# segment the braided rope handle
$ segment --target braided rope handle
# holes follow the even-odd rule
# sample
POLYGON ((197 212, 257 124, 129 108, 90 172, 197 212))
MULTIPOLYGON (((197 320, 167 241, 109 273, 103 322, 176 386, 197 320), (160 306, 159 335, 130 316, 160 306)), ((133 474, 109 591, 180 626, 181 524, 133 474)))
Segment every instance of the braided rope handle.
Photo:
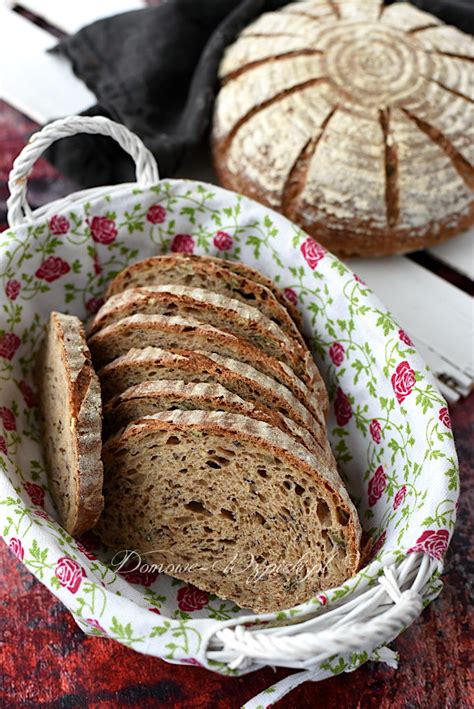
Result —
POLYGON ((27 202, 26 190, 28 177, 36 161, 47 148, 56 140, 75 135, 79 133, 98 134, 113 138, 132 158, 136 165, 136 173, 137 183, 143 188, 157 183, 159 179, 158 167, 155 158, 139 138, 124 126, 104 117, 94 117, 72 116, 51 123, 32 135, 28 143, 16 158, 9 176, 8 184, 10 196, 7 202, 7 215, 9 226, 14 227, 20 225, 23 221, 33 221, 33 214, 27 202))
POLYGON ((264 630, 247 629, 244 625, 230 626, 215 631, 206 655, 208 659, 226 663, 230 669, 246 669, 256 663, 298 668, 313 667, 335 656, 349 656, 355 652, 367 651, 369 655, 377 648, 394 639, 417 618, 423 608, 423 592, 437 568, 437 562, 421 553, 412 555, 390 567, 386 567, 376 586, 369 587, 363 594, 325 614, 321 614, 298 628, 298 624, 271 628, 264 630), (332 616, 329 624, 324 622, 325 617, 332 616))
POLYGON ((339 628, 312 633, 308 632, 293 636, 283 636, 267 635, 246 630, 240 625, 234 629, 226 628, 215 633, 225 647, 220 656, 226 655, 235 659, 229 663, 229 669, 236 669, 247 659, 267 664, 284 660, 322 662, 336 655, 343 655, 359 652, 363 649, 371 652, 381 645, 395 638, 418 617, 424 604, 419 593, 407 589, 401 596, 397 603, 381 614, 369 620, 351 623, 339 628))

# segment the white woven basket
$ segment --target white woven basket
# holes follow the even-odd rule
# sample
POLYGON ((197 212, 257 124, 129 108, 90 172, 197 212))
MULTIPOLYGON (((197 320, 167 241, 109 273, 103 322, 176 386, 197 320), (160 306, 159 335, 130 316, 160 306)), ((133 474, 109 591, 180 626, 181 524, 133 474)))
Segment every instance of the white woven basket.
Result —
POLYGON ((370 290, 339 261, 282 216, 248 199, 213 186, 185 180, 159 180, 155 159, 137 138, 125 128, 104 118, 73 117, 53 123, 34 135, 15 162, 10 177, 9 230, 0 235, 1 320, 0 325, 0 375, 4 381, 0 397, 0 523, 5 540, 15 554, 67 606, 85 633, 108 636, 137 650, 176 663, 199 664, 223 674, 239 674, 270 665, 302 669, 246 705, 252 707, 273 702, 301 682, 353 670, 370 658, 394 663, 394 654, 384 647, 415 620, 425 604, 440 593, 442 562, 454 525, 458 485, 457 461, 446 404, 407 336, 396 324, 370 290), (107 564, 108 554, 91 534, 78 541, 70 537, 56 522, 43 465, 35 413, 34 356, 50 310, 70 311, 84 319, 99 306, 108 279, 130 262, 169 250, 221 255, 248 263, 272 278, 299 305, 333 404, 328 426, 335 455, 373 547, 371 562, 340 588, 328 590, 296 608, 259 617, 144 567, 113 570, 107 564), (81 191, 32 212, 26 201, 27 176, 40 153, 56 139, 80 132, 109 134, 136 160, 137 183, 81 191))

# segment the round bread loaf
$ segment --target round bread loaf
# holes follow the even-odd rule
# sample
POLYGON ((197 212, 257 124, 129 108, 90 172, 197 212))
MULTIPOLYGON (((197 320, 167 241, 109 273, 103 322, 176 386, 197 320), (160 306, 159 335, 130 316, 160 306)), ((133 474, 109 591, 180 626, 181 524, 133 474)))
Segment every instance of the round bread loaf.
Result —
POLYGON ((214 163, 222 185, 252 197, 282 212, 335 253, 342 255, 384 255, 415 250, 444 240, 474 223, 474 150, 471 131, 474 124, 472 66, 474 39, 403 2, 384 7, 382 0, 309 0, 291 3, 278 12, 266 13, 249 26, 227 50, 220 67, 221 88, 216 102, 213 130, 214 163))

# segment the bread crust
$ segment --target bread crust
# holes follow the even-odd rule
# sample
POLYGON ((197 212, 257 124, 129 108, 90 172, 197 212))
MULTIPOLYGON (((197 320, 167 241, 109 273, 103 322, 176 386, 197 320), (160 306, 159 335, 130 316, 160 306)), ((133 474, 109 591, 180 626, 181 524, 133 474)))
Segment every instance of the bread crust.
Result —
POLYGON ((225 331, 233 333, 254 344, 268 354, 288 363, 296 374, 304 380, 312 390, 315 382, 321 383, 321 376, 308 349, 293 338, 288 337, 281 328, 271 321, 256 308, 244 304, 239 301, 202 289, 171 285, 143 288, 131 288, 110 298, 100 309, 91 324, 89 331, 93 334, 110 323, 136 313, 157 313, 166 315, 175 314, 189 315, 208 322, 225 331))
MULTIPOLYGON (((163 348, 172 351, 183 349, 190 350, 192 338, 197 337, 201 340, 200 349, 221 354, 252 365, 259 371, 271 377, 285 386, 317 417, 326 416, 328 408, 328 395, 323 381, 320 376, 313 381, 313 388, 306 386, 286 364, 268 355, 245 340, 231 333, 225 332, 191 317, 148 315, 137 314, 119 320, 100 330, 88 339, 95 365, 100 368, 124 353, 117 343, 123 335, 130 335, 135 332, 141 337, 140 346, 153 346, 163 341, 163 348), (176 344, 171 347, 164 338, 171 338, 176 344)), ((127 350, 137 346, 131 343, 127 350)))
POLYGON ((474 43, 470 37, 403 2, 384 7, 382 3, 361 3, 356 12, 354 0, 340 0, 337 14, 330 9, 320 14, 317 4, 308 3, 304 12, 295 5, 260 16, 226 51, 220 69, 222 84, 215 106, 212 143, 214 167, 222 185, 242 193, 284 214, 334 253, 343 256, 383 256, 412 251, 441 243, 474 224, 474 147, 469 137, 474 120, 471 71, 474 43))
POLYGON ((123 270, 111 283, 108 288, 106 298, 132 287, 145 287, 169 284, 189 286, 206 289, 243 302, 247 305, 258 308, 263 314, 278 325, 290 337, 294 337, 305 347, 305 342, 286 306, 281 304, 272 291, 265 286, 245 276, 227 268, 216 259, 203 258, 183 259, 178 255, 172 255, 152 257, 134 264, 123 270))
MULTIPOLYGON (((38 359, 38 384, 40 396, 40 413, 44 439, 48 475, 51 481, 60 472, 65 463, 62 453, 47 441, 51 438, 48 434, 51 422, 49 408, 52 404, 49 398, 53 364, 60 362, 67 384, 67 399, 70 407, 64 414, 64 421, 69 428, 69 436, 73 458, 70 465, 75 500, 70 509, 71 517, 61 519, 61 523, 70 534, 79 535, 93 527, 102 511, 104 502, 102 494, 103 470, 101 459, 102 412, 100 386, 98 378, 94 371, 82 323, 74 316, 52 312, 47 328, 48 333, 38 359), (47 350, 48 335, 54 339, 55 351, 47 350)), ((58 492, 57 486, 52 484, 52 490, 58 492)))
POLYGON ((270 291, 274 297, 288 312, 300 331, 302 330, 302 320, 300 312, 293 302, 286 297, 284 291, 274 285, 273 281, 255 269, 238 261, 215 257, 181 253, 177 254, 165 254, 148 258, 135 263, 120 272, 110 283, 106 292, 106 299, 130 287, 131 279, 142 269, 151 269, 159 262, 170 266, 180 262, 187 262, 193 265, 204 264, 213 266, 217 268, 224 268, 231 272, 257 284, 270 291))

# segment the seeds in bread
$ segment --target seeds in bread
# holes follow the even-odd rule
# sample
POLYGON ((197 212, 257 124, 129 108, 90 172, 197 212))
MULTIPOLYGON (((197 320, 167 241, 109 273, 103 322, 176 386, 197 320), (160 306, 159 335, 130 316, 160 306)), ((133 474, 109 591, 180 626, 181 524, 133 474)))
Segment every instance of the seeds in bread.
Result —
MULTIPOLYGON (((96 369, 125 354, 131 349, 138 349, 150 346, 157 346, 172 351, 176 349, 198 349, 216 353, 249 364, 259 371, 287 387, 300 402, 307 406, 316 417, 321 417, 321 411, 326 415, 328 407, 327 391, 320 375, 313 383, 313 389, 305 385, 285 363, 267 355, 261 350, 241 338, 213 327, 190 316, 186 317, 136 314, 122 319, 100 330, 91 337, 88 342, 96 369)), ((308 351, 307 358, 312 358, 308 351)))
POLYGON ((99 381, 93 369, 82 323, 76 317, 52 312, 46 330, 46 335, 40 352, 37 369, 39 374, 40 412, 45 457, 50 489, 58 511, 61 524, 70 534, 79 535, 94 526, 103 508, 102 484, 103 478, 103 468, 101 458, 102 413, 99 381))
MULTIPOLYGON (((110 283, 106 295, 106 299, 128 288, 144 285, 143 280, 153 276, 157 260, 164 263, 178 261, 193 265, 204 263, 212 264, 218 267, 222 267, 269 290, 282 306, 288 310, 291 317, 301 332, 302 326, 301 315, 297 307, 286 296, 284 291, 276 287, 271 280, 258 271, 247 265, 240 262, 208 256, 199 256, 181 253, 179 254, 155 256, 135 263, 121 271, 110 283)), ((153 285, 151 281, 145 285, 153 285)))
POLYGON ((294 437, 297 442, 311 451, 316 451, 318 455, 332 455, 328 446, 326 452, 309 432, 278 412, 270 409, 262 404, 257 405, 243 399, 219 384, 210 382, 188 383, 181 380, 148 381, 131 387, 108 403, 104 409, 104 420, 106 430, 111 433, 138 419, 168 410, 198 410, 223 411, 245 415, 253 419, 263 421, 294 437))
POLYGON ((211 353, 177 350, 172 353, 158 348, 149 347, 142 349, 134 349, 102 368, 99 373, 104 401, 108 400, 134 385, 150 381, 179 379, 189 383, 210 382, 219 383, 233 393, 257 405, 262 404, 277 411, 311 432, 313 436, 319 440, 326 436, 325 427, 293 396, 289 390, 250 366, 237 361, 211 353))
POLYGON ((294 337, 305 347, 305 343, 301 334, 286 307, 282 305, 268 288, 230 270, 219 263, 205 258, 191 260, 172 255, 154 257, 134 264, 125 269, 117 276, 109 287, 108 293, 121 292, 129 288, 162 286, 171 284, 203 289, 235 299, 246 304, 257 308, 289 336, 294 337), (113 287, 117 279, 119 283, 113 287))
POLYGON ((104 542, 115 549, 135 549, 146 563, 163 565, 174 576, 256 612, 267 612, 284 609, 306 601, 324 588, 337 586, 355 573, 359 562, 360 528, 356 512, 334 466, 326 465, 289 437, 266 423, 235 414, 203 411, 174 411, 160 413, 131 424, 123 431, 108 440, 103 449, 106 505, 97 529, 104 542))
POLYGON ((317 368, 314 361, 307 359, 308 351, 294 338, 289 338, 280 327, 271 321, 256 308, 246 305, 235 299, 226 297, 203 289, 173 285, 130 289, 111 297, 100 309, 91 324, 91 333, 95 332, 113 322, 136 313, 169 315, 192 316, 238 336, 259 347, 267 354, 275 357, 281 361, 286 361, 298 376, 304 377, 309 367, 313 379, 317 377, 317 368))

